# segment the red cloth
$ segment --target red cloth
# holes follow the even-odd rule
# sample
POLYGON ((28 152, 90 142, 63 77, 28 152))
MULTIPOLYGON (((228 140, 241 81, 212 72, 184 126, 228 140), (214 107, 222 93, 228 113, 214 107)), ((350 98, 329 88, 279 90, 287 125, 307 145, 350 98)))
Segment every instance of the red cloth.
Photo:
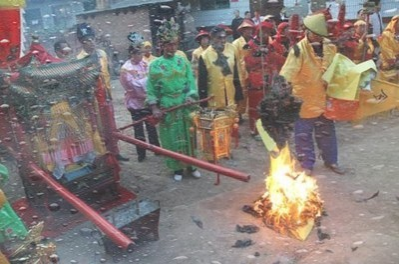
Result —
POLYGON ((264 92, 263 90, 259 90, 249 89, 248 92, 248 109, 249 125, 251 133, 255 134, 259 134, 256 128, 256 120, 260 118, 258 107, 259 103, 261 102, 264 97, 264 92))
POLYGON ((285 61, 285 57, 277 53, 272 45, 267 45, 268 49, 268 53, 260 56, 259 46, 256 42, 251 40, 249 44, 251 51, 248 56, 244 58, 248 73, 249 86, 248 93, 248 108, 249 122, 250 128, 252 133, 257 134, 257 131, 255 126, 255 122, 259 117, 257 108, 260 102, 263 98, 265 94, 264 93, 265 88, 272 85, 273 79, 279 72, 285 61), (265 83, 265 76, 267 79, 267 83, 265 83))
POLYGON ((8 68, 7 65, 12 62, 18 59, 20 54, 21 42, 21 32, 20 9, 0 9, 0 68, 8 68))
POLYGON ((27 54, 12 63, 9 64, 9 67, 11 67, 11 69, 15 69, 19 67, 24 67, 28 65, 31 61, 33 57, 34 58, 41 64, 53 63, 62 62, 63 60, 52 56, 52 55, 48 53, 44 47, 39 43, 32 43, 29 50, 27 54))
POLYGON ((342 54, 344 55, 353 61, 354 60, 358 58, 355 58, 356 52, 357 46, 358 48, 359 43, 357 40, 352 38, 348 40, 343 43, 342 54))

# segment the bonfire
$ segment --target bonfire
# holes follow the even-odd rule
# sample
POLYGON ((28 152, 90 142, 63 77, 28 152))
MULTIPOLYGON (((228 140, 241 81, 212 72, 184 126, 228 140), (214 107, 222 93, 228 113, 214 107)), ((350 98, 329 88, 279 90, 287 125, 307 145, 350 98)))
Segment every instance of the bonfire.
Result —
POLYGON ((254 204, 253 209, 262 217, 265 225, 280 233, 289 235, 301 240, 305 240, 312 229, 316 219, 321 216, 323 202, 320 198, 318 191, 318 187, 315 179, 296 169, 295 161, 291 156, 288 145, 286 145, 275 158, 271 156, 271 163, 270 172, 266 180, 266 193, 254 204))

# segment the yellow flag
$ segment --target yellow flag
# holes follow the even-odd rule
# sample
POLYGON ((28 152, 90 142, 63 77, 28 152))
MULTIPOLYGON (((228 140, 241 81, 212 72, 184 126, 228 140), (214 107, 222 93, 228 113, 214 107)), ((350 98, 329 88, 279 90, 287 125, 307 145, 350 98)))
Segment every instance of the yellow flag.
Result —
POLYGON ((376 79, 371 81, 371 88, 372 88, 370 92, 362 92, 360 95, 359 108, 356 114, 356 118, 357 120, 361 119, 383 112, 399 107, 399 85, 392 83, 376 79))
POLYGON ((365 82, 372 73, 377 71, 375 63, 371 60, 358 64, 356 64, 348 58, 343 55, 338 53, 335 56, 331 64, 323 75, 323 80, 328 83, 327 94, 328 96, 336 99, 345 100, 351 100, 349 101, 359 100, 359 96, 360 88, 363 88, 365 82))
POLYGON ((261 138, 267 150, 271 152, 272 151, 278 151, 277 145, 275 141, 274 141, 263 127, 260 119, 259 118, 256 122, 256 127, 261 138))

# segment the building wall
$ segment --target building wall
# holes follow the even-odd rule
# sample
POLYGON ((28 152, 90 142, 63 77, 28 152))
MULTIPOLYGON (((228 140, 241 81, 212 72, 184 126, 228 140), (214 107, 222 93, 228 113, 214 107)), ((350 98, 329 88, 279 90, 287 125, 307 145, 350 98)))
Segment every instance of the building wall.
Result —
POLYGON ((82 15, 78 15, 77 18, 78 23, 82 23, 85 22, 90 24, 95 30, 97 39, 104 40, 97 44, 99 48, 103 48, 112 58, 112 52, 116 50, 119 54, 118 56, 120 60, 126 60, 128 57, 127 49, 129 45, 127 37, 130 32, 138 32, 147 40, 151 40, 150 25, 150 18, 147 6, 138 7, 133 10, 119 11, 118 12, 112 11, 106 11, 82 15))

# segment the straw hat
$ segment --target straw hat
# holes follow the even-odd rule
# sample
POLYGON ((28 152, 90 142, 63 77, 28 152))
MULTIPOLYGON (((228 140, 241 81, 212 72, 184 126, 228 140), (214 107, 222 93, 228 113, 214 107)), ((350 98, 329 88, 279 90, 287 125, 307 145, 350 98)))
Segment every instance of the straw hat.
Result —
POLYGON ((276 17, 273 15, 269 14, 265 16, 263 20, 263 21, 267 21, 274 20, 276 17))
POLYGON ((242 29, 247 28, 255 28, 255 24, 250 20, 248 19, 244 19, 244 20, 237 29, 240 32, 242 29))
POLYGON ((207 31, 203 29, 202 28, 196 36, 195 39, 196 41, 200 41, 201 37, 205 36, 210 37, 210 33, 207 31))
POLYGON ((233 30, 229 27, 227 25, 221 24, 219 24, 215 27, 223 28, 225 31, 227 35, 231 35, 233 34, 233 30))
POLYGON ((322 14, 316 14, 314 15, 306 16, 303 22, 304 26, 309 30, 315 34, 319 35, 320 36, 326 37, 329 35, 328 33, 326 21, 325 16, 322 14))

